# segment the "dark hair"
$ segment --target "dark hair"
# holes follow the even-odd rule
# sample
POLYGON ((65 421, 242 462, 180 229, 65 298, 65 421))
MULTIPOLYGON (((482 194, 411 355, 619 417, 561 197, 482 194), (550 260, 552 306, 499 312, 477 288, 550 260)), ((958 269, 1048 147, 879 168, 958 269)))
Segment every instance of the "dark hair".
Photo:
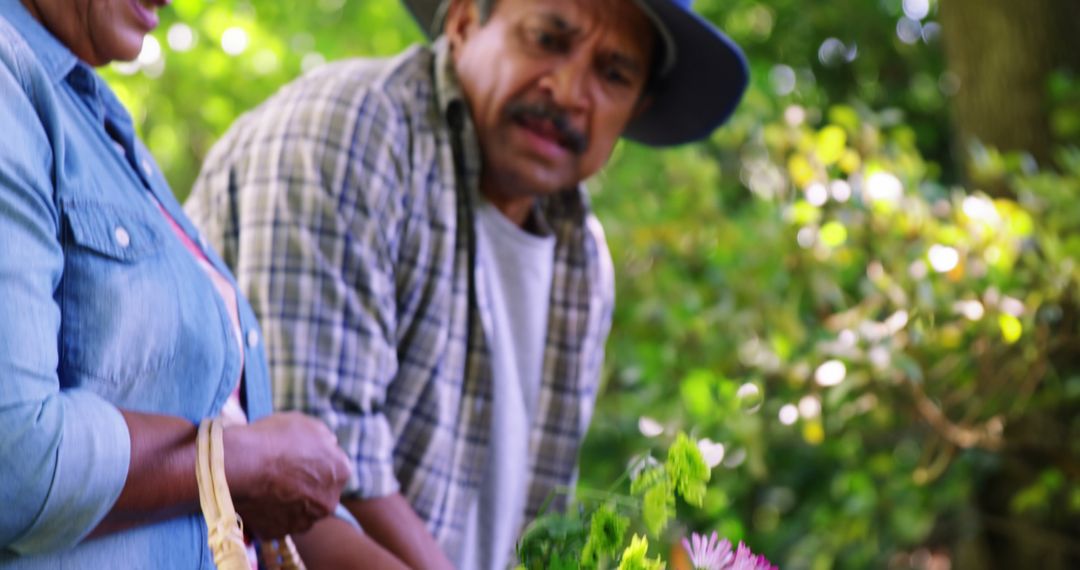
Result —
MULTIPOLYGON (((445 30, 446 18, 450 5, 454 0, 441 0, 436 11, 435 20, 432 26, 434 27, 433 36, 437 36, 445 30)), ((471 0, 477 8, 481 25, 487 23, 494 9, 495 0, 471 0)))
POLYGON ((652 95, 656 93, 660 87, 663 77, 665 71, 664 66, 668 55, 667 48, 659 31, 654 29, 654 33, 655 39, 651 55, 651 64, 645 84, 642 90, 642 97, 652 95))
POLYGON ((495 0, 474 0, 477 6, 480 17, 480 22, 485 24, 492 12, 494 7, 495 0))

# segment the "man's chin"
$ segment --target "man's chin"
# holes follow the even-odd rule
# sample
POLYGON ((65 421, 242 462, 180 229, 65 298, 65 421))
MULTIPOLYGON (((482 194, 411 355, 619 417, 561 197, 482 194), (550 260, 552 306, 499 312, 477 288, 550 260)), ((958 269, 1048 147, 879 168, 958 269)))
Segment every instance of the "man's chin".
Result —
POLYGON ((532 177, 525 177, 519 178, 520 183, 518 187, 520 193, 538 197, 552 195, 571 188, 576 187, 579 182, 574 180, 570 177, 553 177, 536 176, 532 177))
POLYGON ((514 167, 498 169, 502 172, 492 177, 498 187, 490 189, 504 195, 525 196, 539 197, 554 194, 567 189, 575 187, 581 182, 562 168, 549 164, 545 161, 521 160, 514 167))

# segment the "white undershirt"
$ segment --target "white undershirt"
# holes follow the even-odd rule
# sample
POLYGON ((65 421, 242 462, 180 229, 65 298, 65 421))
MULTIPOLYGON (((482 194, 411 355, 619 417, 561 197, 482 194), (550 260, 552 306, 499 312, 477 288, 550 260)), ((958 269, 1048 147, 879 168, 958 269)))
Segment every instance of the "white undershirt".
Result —
POLYGON ((492 427, 487 468, 477 502, 468 518, 459 568, 463 570, 504 570, 509 566, 522 521, 527 492, 530 430, 536 411, 543 364, 555 240, 554 236, 538 236, 522 230, 489 204, 483 201, 477 211, 477 252, 482 275, 486 304, 490 309, 492 330, 488 331, 492 358, 493 388, 492 427))

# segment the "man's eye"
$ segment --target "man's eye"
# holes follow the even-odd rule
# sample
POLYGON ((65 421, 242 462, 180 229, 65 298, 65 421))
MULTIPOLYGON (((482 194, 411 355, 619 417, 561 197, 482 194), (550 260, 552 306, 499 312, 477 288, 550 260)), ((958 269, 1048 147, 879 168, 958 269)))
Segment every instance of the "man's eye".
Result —
POLYGON ((630 86, 630 78, 617 67, 613 66, 610 66, 603 69, 601 73, 605 81, 618 86, 630 86))
POLYGON ((553 52, 562 52, 565 48, 565 42, 557 35, 548 31, 539 29, 533 31, 532 35, 534 44, 538 47, 546 51, 553 52))

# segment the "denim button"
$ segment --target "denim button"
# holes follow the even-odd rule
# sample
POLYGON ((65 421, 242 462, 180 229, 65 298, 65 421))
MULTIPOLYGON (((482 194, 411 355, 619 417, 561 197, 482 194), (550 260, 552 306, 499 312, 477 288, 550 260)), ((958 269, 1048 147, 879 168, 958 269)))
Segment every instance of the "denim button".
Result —
POLYGON ((122 248, 127 248, 130 244, 130 236, 126 229, 121 226, 117 226, 114 230, 114 237, 117 244, 122 248))

